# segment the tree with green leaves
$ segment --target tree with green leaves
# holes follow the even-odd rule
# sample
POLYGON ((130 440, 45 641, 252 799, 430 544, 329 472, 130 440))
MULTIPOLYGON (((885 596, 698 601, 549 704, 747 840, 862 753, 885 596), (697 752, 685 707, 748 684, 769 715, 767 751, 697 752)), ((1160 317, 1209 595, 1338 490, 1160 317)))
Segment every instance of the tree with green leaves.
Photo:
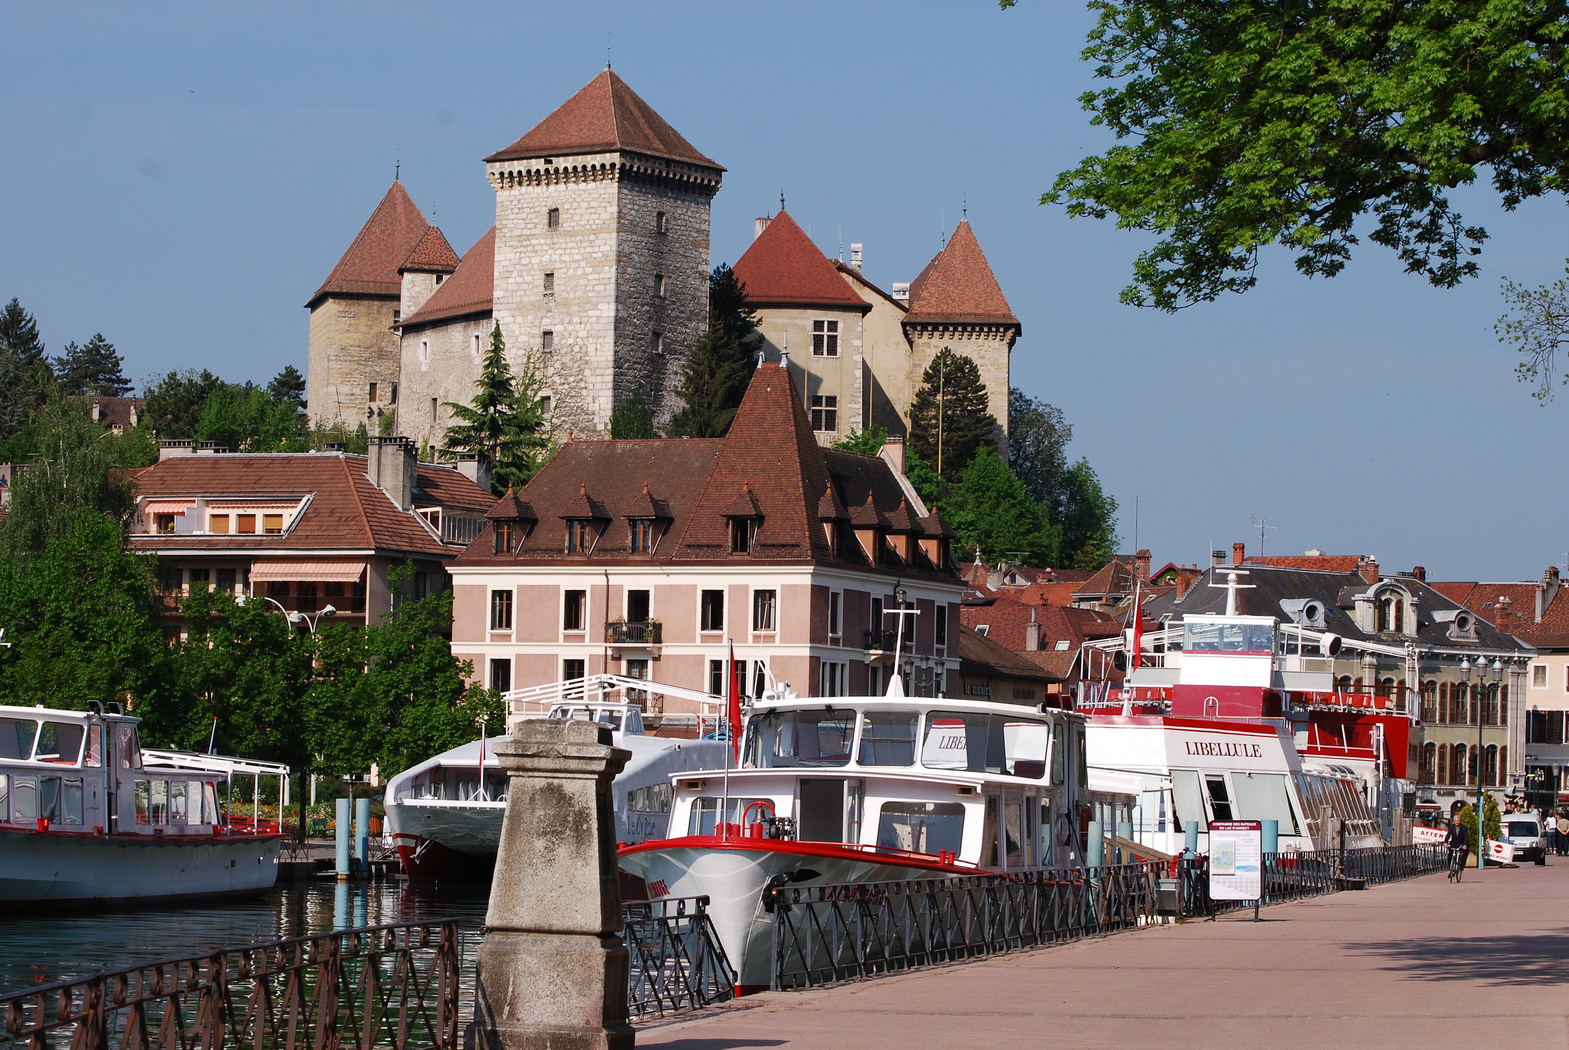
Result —
POLYGON ((746 300, 745 290, 727 264, 720 264, 710 274, 708 327, 686 350, 677 395, 683 406, 667 426, 667 436, 705 438, 725 435, 750 383, 758 319, 746 300))
POLYGON ((0 522, 0 621, 13 648, 0 650, 0 697, 6 702, 81 708, 90 700, 144 703, 158 694, 165 657, 152 563, 125 548, 133 496, 115 475, 117 438, 91 419, 86 406, 56 395, 35 414, 29 426, 34 456, 15 476, 9 513, 0 522))
POLYGON ((253 383, 237 384, 225 383, 213 390, 203 404, 196 428, 196 438, 234 452, 300 452, 309 450, 309 443, 301 431, 303 416, 294 403, 277 397, 268 390, 253 383))
POLYGON ((874 425, 865 429, 853 432, 833 443, 832 448, 870 456, 877 456, 887 442, 889 432, 885 426, 874 425))
POLYGON ((653 414, 640 385, 635 387, 633 393, 614 409, 609 420, 609 437, 615 440, 650 439, 660 437, 654 425, 653 414))
POLYGON ((1082 54, 1111 85, 1081 97, 1092 123, 1110 129, 1120 142, 1059 175, 1042 202, 1064 204, 1071 216, 1115 217, 1119 227, 1155 234, 1158 243, 1138 257, 1123 302, 1171 310, 1253 287, 1260 249, 1276 243, 1294 253, 1297 270, 1311 276, 1334 276, 1347 265, 1365 222, 1370 240, 1396 251, 1408 272, 1423 274, 1434 286, 1449 287, 1474 274, 1486 229, 1468 224, 1450 199, 1451 192, 1486 177, 1506 211, 1527 199, 1569 191, 1569 14, 1562 3, 1473 0, 1395 5, 1379 0, 1291 5, 1255 0, 1090 0, 1099 17, 1082 54))
POLYGON ((940 509, 955 533, 954 550, 968 552, 979 548, 983 557, 989 561, 1010 553, 1021 553, 1030 564, 1048 565, 1057 564, 1061 539, 1059 530, 1050 522, 1040 504, 1031 498, 1020 481, 989 445, 981 444, 959 481, 951 487, 940 509))
POLYGON ((153 428, 160 440, 196 440, 203 411, 209 398, 227 385, 220 377, 203 368, 199 373, 193 370, 171 371, 144 384, 145 408, 144 417, 153 428))
POLYGON ((470 405, 447 403, 456 421, 445 431, 444 452, 476 454, 489 464, 493 487, 499 492, 511 487, 522 488, 546 460, 552 448, 540 393, 541 383, 530 362, 526 360, 516 382, 506 358, 503 337, 498 322, 493 329, 490 346, 475 384, 476 394, 470 405))
POLYGON ((1494 326, 1500 342, 1514 344, 1523 359, 1516 366, 1517 379, 1534 384, 1533 396, 1543 405, 1554 398, 1554 378, 1559 369, 1558 354, 1569 342, 1569 279, 1560 279, 1549 285, 1527 287, 1505 278, 1502 289, 1507 310, 1494 326))
POLYGON ((119 397, 128 395, 134 387, 123 375, 123 359, 112 344, 99 332, 82 347, 73 342, 66 345, 64 352, 55 362, 55 371, 60 389, 66 394, 105 397, 119 397))
POLYGON ((923 372, 921 385, 911 406, 909 444, 914 452, 933 466, 944 479, 951 482, 957 480, 982 446, 993 445, 998 423, 988 410, 988 394, 974 360, 945 347, 936 354, 923 372))
POLYGON ((1116 499, 1105 493, 1095 472, 1086 459, 1081 458, 1070 467, 1065 475, 1061 495, 1062 503, 1051 516, 1061 534, 1060 547, 1062 563, 1078 569, 1098 569, 1114 556, 1116 540, 1115 525, 1116 499))
POLYGON ((1041 504, 1049 520, 1061 530, 1060 555, 1063 565, 1096 570, 1114 554, 1116 500, 1104 492, 1094 470, 1085 458, 1069 465, 1066 449, 1074 431, 1060 410, 1038 398, 1031 398, 1015 387, 1010 392, 1009 465, 1031 497, 1041 504))
POLYGON ((35 320, 14 297, 0 312, 0 441, 8 438, 21 429, 33 411, 42 404, 53 384, 53 373, 35 320))
POLYGON ((268 383, 267 392, 275 399, 293 404, 297 410, 303 412, 306 407, 306 379, 293 364, 288 364, 268 383))

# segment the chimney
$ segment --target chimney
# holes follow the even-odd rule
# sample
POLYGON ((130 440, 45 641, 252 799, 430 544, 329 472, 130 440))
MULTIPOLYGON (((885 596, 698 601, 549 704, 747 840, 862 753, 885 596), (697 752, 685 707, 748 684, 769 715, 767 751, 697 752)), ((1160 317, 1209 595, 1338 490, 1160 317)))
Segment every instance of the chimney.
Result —
POLYGON ((1032 619, 1025 627, 1025 651, 1031 652, 1040 651, 1040 623, 1032 619))
POLYGON ((1141 548, 1134 554, 1134 570, 1136 579, 1141 582, 1148 582, 1150 577, 1151 553, 1147 548, 1141 548))
POLYGON ((1375 583, 1380 579, 1378 562, 1374 556, 1361 556, 1359 560, 1358 572, 1362 580, 1369 584, 1375 583))
POLYGON ((1552 603, 1559 589, 1559 569, 1555 566, 1549 566, 1544 572, 1542 579, 1535 589, 1535 609, 1534 622, 1540 623, 1546 610, 1552 603))
POLYGON ((892 282, 890 291, 891 297, 896 301, 908 303, 909 299, 910 282, 892 282))
POLYGON ((1241 565, 1245 560, 1245 544, 1241 542, 1234 542, 1232 546, 1232 565, 1241 565))
POLYGON ((771 217, 759 217, 754 220, 754 241, 761 236, 771 222, 771 217))
POLYGON ((1196 564, 1190 567, 1178 565, 1176 578, 1177 598, 1180 599, 1188 593, 1201 575, 1196 564))
POLYGON ((178 440, 160 440, 160 453, 159 458, 160 462, 172 458, 195 455, 195 444, 193 440, 180 439, 178 440))
POLYGON ((1217 550, 1211 551, 1211 563, 1212 567, 1217 568, 1223 566, 1225 555, 1223 550, 1217 550))
POLYGON ((852 242, 850 246, 850 268, 854 270, 858 274, 862 272, 863 254, 863 244, 859 242, 852 242))
POLYGON ((413 510, 413 491, 417 470, 417 456, 411 441, 403 436, 387 437, 377 436, 369 438, 366 475, 394 501, 401 511, 413 510))
POLYGON ((1411 576, 1419 582, 1426 582, 1427 577, 1425 567, 1421 566, 1416 566, 1412 569, 1411 576))
POLYGON ((465 454, 458 457, 454 465, 458 472, 488 491, 491 487, 491 476, 488 462, 473 454, 465 454))
POLYGON ((91 403, 91 419, 94 421, 100 421, 102 417, 101 404, 100 400, 94 398, 91 403))
POLYGON ((904 438, 900 436, 890 436, 884 443, 879 451, 879 457, 885 460, 900 474, 904 474, 905 460, 905 447, 904 438))

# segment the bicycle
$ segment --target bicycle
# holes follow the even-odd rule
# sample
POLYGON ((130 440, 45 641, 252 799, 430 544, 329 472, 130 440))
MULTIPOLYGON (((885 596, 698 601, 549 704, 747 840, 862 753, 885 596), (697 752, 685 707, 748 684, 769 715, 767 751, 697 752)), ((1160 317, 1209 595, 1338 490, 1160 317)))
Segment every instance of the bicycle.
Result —
POLYGON ((1462 881, 1465 865, 1465 859, 1468 851, 1457 848, 1450 848, 1450 863, 1448 873, 1448 879, 1452 882, 1458 882, 1462 881))

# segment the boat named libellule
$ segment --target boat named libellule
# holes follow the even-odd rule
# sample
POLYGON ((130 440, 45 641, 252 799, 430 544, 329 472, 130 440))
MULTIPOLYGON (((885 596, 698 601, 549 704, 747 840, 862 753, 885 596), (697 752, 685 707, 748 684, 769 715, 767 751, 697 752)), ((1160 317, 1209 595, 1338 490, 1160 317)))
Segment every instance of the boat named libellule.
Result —
MULTIPOLYGON (((710 694, 623 676, 603 674, 514 690, 503 695, 508 705, 508 727, 528 717, 577 718, 596 721, 611 727, 614 745, 632 752, 630 760, 611 786, 617 842, 637 842, 667 834, 674 774, 721 767, 731 745, 721 740, 658 737, 646 734, 641 707, 654 695, 679 696, 716 711, 724 702, 710 694)), ((409 877, 414 880, 487 878, 493 869, 507 802, 508 781, 494 753, 495 739, 480 738, 419 763, 390 779, 385 794, 386 826, 409 877)))
POLYGON ((676 778, 670 838, 621 847, 620 870, 642 880, 648 898, 708 896, 708 916, 737 974, 737 990, 741 995, 768 987, 774 888, 789 885, 864 883, 1082 864, 1083 822, 1089 813, 1084 718, 1071 712, 994 702, 905 696, 897 674, 883 697, 801 698, 779 686, 755 704, 749 717, 738 768, 676 778))
POLYGON ((214 755, 208 768, 186 753, 144 753, 139 742, 139 718, 95 705, 86 711, 0 705, 0 906, 35 901, 101 903, 205 899, 258 893, 274 886, 282 837, 277 828, 248 820, 242 827, 229 824, 220 808, 218 785, 229 780, 233 768, 214 755))

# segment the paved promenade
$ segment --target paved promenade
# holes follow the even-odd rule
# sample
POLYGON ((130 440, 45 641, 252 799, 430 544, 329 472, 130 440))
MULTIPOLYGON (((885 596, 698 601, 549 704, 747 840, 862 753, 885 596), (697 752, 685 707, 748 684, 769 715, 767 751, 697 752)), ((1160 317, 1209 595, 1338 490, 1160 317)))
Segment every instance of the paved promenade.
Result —
POLYGON ((820 990, 760 995, 705 1015, 638 1030, 638 1047, 684 1050, 772 1047, 867 1050, 934 1048, 1324 1047, 1329 1048, 1569 1048, 1569 858, 1549 858, 1549 866, 1470 872, 1455 886, 1440 874, 1362 891, 1267 907, 1256 924, 1251 910, 1209 922, 1185 923, 820 990))

